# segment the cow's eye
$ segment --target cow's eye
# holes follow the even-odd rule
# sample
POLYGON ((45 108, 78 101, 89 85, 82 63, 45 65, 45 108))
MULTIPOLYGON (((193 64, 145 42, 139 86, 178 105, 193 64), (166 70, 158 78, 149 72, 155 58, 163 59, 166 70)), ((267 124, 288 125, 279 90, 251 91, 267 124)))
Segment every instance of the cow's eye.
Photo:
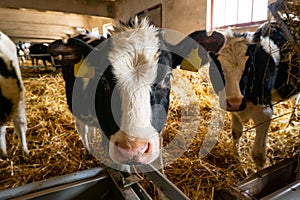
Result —
POLYGON ((166 74, 164 81, 164 83, 170 83, 170 78, 171 80, 172 73, 167 73, 169 74, 166 74))
POLYGON ((104 90, 107 94, 110 90, 110 86, 107 80, 103 75, 100 80, 100 81, 102 84, 104 88, 104 90))

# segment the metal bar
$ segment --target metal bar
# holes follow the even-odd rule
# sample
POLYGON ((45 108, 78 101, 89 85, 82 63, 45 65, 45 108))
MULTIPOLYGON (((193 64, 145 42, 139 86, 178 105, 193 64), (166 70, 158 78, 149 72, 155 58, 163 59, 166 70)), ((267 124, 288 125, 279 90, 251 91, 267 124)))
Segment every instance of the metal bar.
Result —
POLYGON ((283 30, 283 31, 287 38, 291 43, 297 53, 300 55, 300 48, 296 42, 295 41, 293 37, 290 33, 287 26, 286 25, 279 14, 278 11, 283 2, 283 0, 277 0, 277 1, 269 5, 268 7, 272 14, 283 30))
POLYGON ((114 184, 124 199, 129 200, 140 200, 140 199, 135 192, 131 187, 127 187, 123 188, 124 178, 123 174, 119 171, 113 169, 107 168, 107 171, 111 178, 114 184))
POLYGON ((97 167, 99 168, 95 168, 78 172, 73 173, 56 177, 46 180, 44 180, 32 183, 14 188, 1 191, 0 192, 0 200, 5 199, 9 199, 14 198, 18 196, 25 195, 29 193, 33 193, 39 191, 46 190, 50 188, 52 188, 58 185, 66 185, 79 181, 83 179, 95 179, 95 175, 96 177, 99 173, 101 177, 107 177, 109 176, 101 173, 104 171, 104 168, 97 167))
POLYGON ((294 158, 288 159, 276 165, 270 167, 258 172, 245 180, 248 182, 241 183, 238 188, 242 191, 246 192, 252 196, 260 198, 267 195, 275 190, 277 190, 286 185, 286 184, 295 180, 295 170, 297 166, 297 159, 295 156, 294 158), (279 180, 278 177, 282 177, 279 180))
POLYGON ((152 198, 150 196, 139 183, 135 183, 137 184, 134 184, 131 186, 132 188, 140 199, 145 200, 152 200, 152 198))
MULTIPOLYGON (((70 195, 65 192, 68 188, 69 189, 81 186, 86 186, 90 183, 94 183, 94 184, 98 181, 105 180, 103 179, 110 177, 106 174, 103 174, 99 175, 95 176, 97 177, 93 177, 77 181, 54 187, 49 188, 39 191, 38 191, 14 198, 12 199, 15 200, 28 200, 36 198, 38 198, 62 191, 64 192, 66 196, 68 195, 70 195)), ((76 196, 76 194, 73 195, 76 196)))
POLYGON ((262 170, 242 181, 236 186, 232 186, 221 190, 215 191, 214 195, 216 200, 221 200, 226 199, 230 200, 241 199, 260 199, 287 185, 288 184, 294 182, 296 178, 295 170, 296 170, 298 162, 297 161, 297 156, 296 156, 262 170))
POLYGON ((299 199, 300 195, 300 180, 298 180, 287 186, 265 197, 260 200, 272 200, 289 199, 289 200, 296 199, 294 200, 299 199))
POLYGON ((30 57, 41 57, 52 56, 50 54, 29 54, 30 57))
POLYGON ((161 192, 165 194, 165 195, 168 199, 185 200, 189 200, 189 198, 180 190, 169 180, 160 172, 152 165, 144 165, 146 166, 142 166, 142 170, 140 171, 148 171, 144 173, 161 191, 161 192))

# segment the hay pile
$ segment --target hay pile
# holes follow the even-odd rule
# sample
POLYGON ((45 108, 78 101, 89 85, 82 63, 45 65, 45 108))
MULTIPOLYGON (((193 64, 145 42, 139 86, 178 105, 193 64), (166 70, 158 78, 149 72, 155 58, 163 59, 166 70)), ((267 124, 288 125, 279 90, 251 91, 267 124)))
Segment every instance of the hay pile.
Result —
MULTIPOLYGON (((233 185, 254 173, 254 165, 250 153, 254 138, 253 129, 242 135, 240 157, 237 156, 232 146, 230 130, 230 120, 227 114, 225 124, 219 135, 217 143, 208 155, 199 160, 199 150, 205 137, 212 117, 211 112, 214 98, 207 82, 197 73, 175 70, 173 78, 173 86, 170 109, 167 124, 163 132, 165 146, 172 141, 180 147, 187 147, 183 155, 175 152, 179 149, 172 149, 168 152, 164 152, 163 157, 166 162, 165 175, 179 188, 192 199, 212 199, 215 190, 228 186, 233 185), (182 84, 190 85, 194 92, 184 91, 182 84), (179 122, 184 121, 188 126, 179 122), (171 162, 172 158, 176 161, 171 162)), ((61 73, 41 73, 34 75, 35 70, 23 71, 24 83, 26 88, 28 127, 27 137, 30 154, 29 158, 21 156, 19 142, 14 134, 7 134, 8 150, 9 158, 0 160, 0 190, 11 188, 37 181, 102 165, 100 162, 86 154, 78 135, 75 130, 73 118, 67 107, 64 89, 64 84, 61 73)), ((299 131, 300 125, 299 121, 293 121, 291 125, 287 126, 290 115, 288 114, 273 121, 268 141, 267 166, 275 164, 296 154, 299 150, 299 131)), ((278 116, 293 110, 293 100, 276 105, 275 111, 278 116)), ((12 127, 9 132, 12 133, 12 127)))
POLYGON ((91 157, 85 154, 85 150, 75 130, 72 116, 67 107, 64 89, 64 82, 60 73, 56 74, 35 74, 37 69, 33 70, 27 70, 23 75, 24 84, 26 89, 26 104, 28 125, 27 136, 27 141, 30 152, 30 157, 21 156, 20 142, 15 134, 10 134, 13 132, 13 128, 8 129, 7 140, 7 147, 9 158, 4 160, 0 158, 0 190, 11 188, 52 177, 90 168, 100 164, 91 157))
MULTIPOLYGON (((215 190, 230 186, 238 185, 237 183, 255 172, 255 166, 251 156, 251 148, 253 144, 256 130, 252 129, 253 123, 249 122, 246 127, 247 131, 243 133, 240 143, 240 156, 237 156, 236 152, 233 147, 230 125, 231 124, 228 112, 225 117, 226 120, 223 129, 219 132, 218 142, 207 156, 199 160, 199 152, 203 141, 207 133, 207 128, 210 122, 211 112, 212 93, 209 91, 208 84, 201 74, 177 70, 174 76, 174 82, 177 82, 176 78, 186 77, 194 89, 197 97, 200 109, 200 114, 198 126, 198 132, 187 151, 179 158, 175 162, 171 163, 166 167, 165 174, 179 188, 192 199, 212 199, 215 190)), ((267 146, 267 160, 266 167, 277 163, 283 160, 294 156, 299 153, 300 122, 293 120, 290 125, 289 122, 294 105, 294 98, 289 101, 280 103, 274 106, 275 112, 271 126, 267 146)), ((179 113, 178 102, 175 95, 172 99, 168 121, 164 134, 164 138, 166 142, 171 135, 178 134, 183 134, 184 139, 190 130, 178 131, 180 125, 174 126, 175 122, 180 120, 180 116, 175 113, 179 113)))
POLYGON ((299 64, 298 65, 299 72, 300 60, 300 20, 299 22, 300 16, 300 1, 298 0, 277 0, 277 1, 271 4, 270 4, 269 8, 271 12, 275 19, 281 27, 288 41, 285 45, 285 47, 289 53, 286 57, 285 59, 289 61, 293 60, 294 65, 295 64, 299 64))
POLYGON ((300 17, 300 1, 298 0, 283 0, 281 4, 280 11, 282 15, 282 19, 283 19, 290 32, 298 46, 300 49, 300 25, 299 21, 300 17))

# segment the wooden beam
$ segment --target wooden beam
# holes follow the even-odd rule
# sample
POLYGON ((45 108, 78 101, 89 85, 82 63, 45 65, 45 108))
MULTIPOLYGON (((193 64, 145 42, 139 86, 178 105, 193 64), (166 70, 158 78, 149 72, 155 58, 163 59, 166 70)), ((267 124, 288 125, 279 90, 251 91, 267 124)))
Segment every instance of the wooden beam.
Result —
POLYGON ((75 34, 76 34, 76 28, 81 27, 90 30, 95 27, 97 27, 101 30, 103 24, 108 23, 113 20, 109 18, 72 14, 67 14, 59 12, 47 11, 40 11, 24 9, 16 9, 0 8, 0 30, 7 34, 9 36, 16 38, 24 38, 28 41, 31 35, 33 39, 43 39, 52 40, 58 38, 66 38, 75 34))
POLYGON ((10 38, 13 42, 17 43, 21 41, 22 42, 29 42, 29 43, 33 42, 44 43, 50 43, 54 41, 54 39, 44 38, 35 38, 29 37, 31 38, 23 37, 10 37, 10 38))
MULTIPOLYGON (((43 12, 31 10, 24 9, 20 10, 14 9, 10 9, 0 8, 0 20, 4 22, 23 22, 29 24, 27 25, 34 24, 46 24, 59 25, 75 27, 85 27, 88 21, 91 17, 87 16, 78 15, 72 14, 67 14, 56 12, 43 12)), ((0 1, 0 5, 1 3, 3 1, 0 1)))
POLYGON ((99 16, 113 18, 115 17, 115 5, 114 1, 96 0, 0 0, 0 7, 7 8, 18 8, 16 9, 23 8, 34 9, 42 11, 56 11, 68 13, 72 13, 88 15, 99 16))
POLYGON ((4 21, 0 21, 0 30, 2 30, 4 32, 14 32, 12 31, 19 32, 21 35, 23 31, 24 32, 47 32, 55 34, 57 33, 61 33, 71 35, 73 35, 76 31, 75 27, 65 26, 61 25, 37 24, 28 23, 20 22, 11 22, 13 21, 8 22, 4 21))
POLYGON ((21 36, 17 34, 18 35, 12 35, 14 34, 8 36, 11 38, 18 38, 31 39, 29 38, 38 39, 54 40, 61 39, 63 39, 62 35, 61 38, 60 36, 44 35, 36 34, 38 35, 29 34, 31 35, 26 35, 24 34, 21 36))

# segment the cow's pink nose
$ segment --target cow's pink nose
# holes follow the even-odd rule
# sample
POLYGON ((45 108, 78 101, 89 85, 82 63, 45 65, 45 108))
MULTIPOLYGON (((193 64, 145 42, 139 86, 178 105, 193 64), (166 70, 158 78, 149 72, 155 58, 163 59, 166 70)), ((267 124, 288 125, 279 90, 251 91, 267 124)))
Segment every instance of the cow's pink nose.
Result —
POLYGON ((127 141, 125 142, 118 142, 115 144, 118 150, 118 152, 126 161, 126 157, 129 160, 131 160, 139 157, 150 151, 150 143, 145 141, 127 141))
POLYGON ((227 102, 227 110, 230 111, 238 111, 242 103, 242 99, 243 99, 242 97, 238 97, 236 98, 230 98, 226 100, 227 102))

